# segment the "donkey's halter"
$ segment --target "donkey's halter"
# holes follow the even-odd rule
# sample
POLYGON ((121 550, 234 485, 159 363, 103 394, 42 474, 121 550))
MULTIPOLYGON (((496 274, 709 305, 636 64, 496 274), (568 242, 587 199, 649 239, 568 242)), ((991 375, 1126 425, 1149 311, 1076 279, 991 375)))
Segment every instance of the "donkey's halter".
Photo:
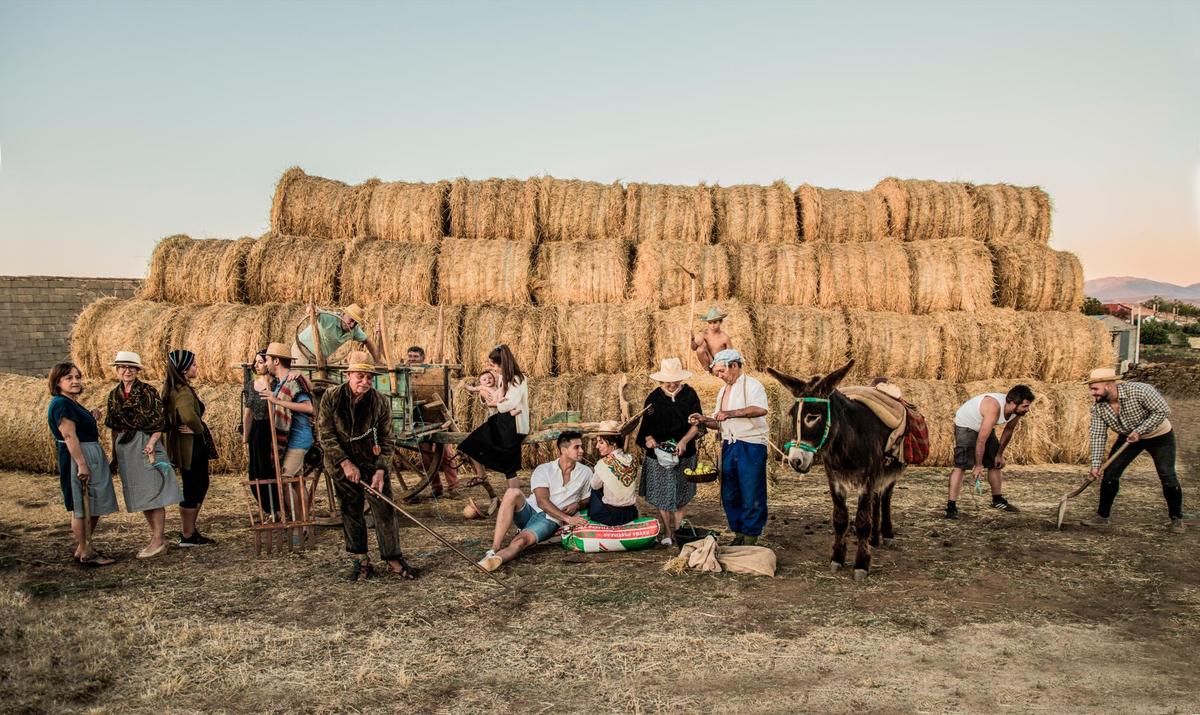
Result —
POLYGON ((801 408, 797 409, 795 427, 797 441, 788 445, 795 446, 804 451, 815 453, 825 445, 829 437, 831 426, 831 413, 830 402, 829 398, 813 397, 797 397, 794 403, 801 408), (803 411, 802 407, 803 403, 809 403, 824 404, 825 414, 825 421, 824 430, 820 440, 815 446, 799 439, 802 433, 801 419, 803 411))

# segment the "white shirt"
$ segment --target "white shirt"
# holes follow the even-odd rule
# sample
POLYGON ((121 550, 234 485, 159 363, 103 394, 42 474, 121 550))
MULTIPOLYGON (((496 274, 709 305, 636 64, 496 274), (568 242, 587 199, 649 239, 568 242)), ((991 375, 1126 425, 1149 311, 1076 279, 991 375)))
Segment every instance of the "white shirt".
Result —
MULTIPOLYGON (((743 373, 733 384, 723 386, 718 393, 713 415, 722 410, 730 411, 747 407, 762 407, 765 411, 769 409, 766 390, 758 380, 743 373), (729 391, 729 399, 722 408, 722 401, 727 390, 729 391)), ((722 442, 741 441, 754 444, 767 445, 769 431, 767 417, 764 416, 749 418, 730 418, 720 423, 722 442)))
POLYGON ((984 393, 970 399, 959 408, 955 416, 955 426, 970 429, 977 432, 981 430, 983 419, 981 410, 983 399, 987 397, 992 397, 999 403, 1000 411, 997 425, 1003 425, 1010 419, 1003 413, 1007 397, 1005 393, 984 393))
POLYGON ((521 412, 515 417, 516 431, 521 434, 528 434, 530 430, 529 397, 527 380, 523 380, 517 383, 508 386, 502 398, 495 408, 498 413, 505 413, 518 408, 521 412))
MULTIPOLYGON (((576 464, 567 483, 563 484, 562 472, 557 459, 550 462, 544 463, 535 468, 530 479, 531 496, 526 501, 538 512, 544 511, 537 502, 536 496, 532 494, 535 489, 542 487, 548 488, 551 502, 560 510, 565 510, 571 504, 581 502, 590 495, 591 488, 592 470, 581 462, 576 464)), ((558 519, 546 515, 558 524, 558 519)))

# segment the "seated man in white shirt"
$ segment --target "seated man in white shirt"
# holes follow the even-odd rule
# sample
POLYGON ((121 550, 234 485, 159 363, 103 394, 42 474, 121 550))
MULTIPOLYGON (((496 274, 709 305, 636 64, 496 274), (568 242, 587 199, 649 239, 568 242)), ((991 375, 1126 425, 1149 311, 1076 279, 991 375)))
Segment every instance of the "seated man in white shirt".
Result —
POLYGON ((530 481, 532 497, 526 497, 519 488, 508 488, 496 512, 497 516, 492 547, 478 564, 485 569, 493 572, 503 564, 516 558, 521 552, 538 543, 548 540, 565 524, 576 526, 586 525, 587 521, 576 514, 589 503, 592 470, 580 462, 583 456, 582 433, 567 431, 560 434, 557 441, 559 456, 557 460, 539 465, 532 473, 530 481), (502 549, 503 539, 513 524, 519 529, 518 534, 502 549))

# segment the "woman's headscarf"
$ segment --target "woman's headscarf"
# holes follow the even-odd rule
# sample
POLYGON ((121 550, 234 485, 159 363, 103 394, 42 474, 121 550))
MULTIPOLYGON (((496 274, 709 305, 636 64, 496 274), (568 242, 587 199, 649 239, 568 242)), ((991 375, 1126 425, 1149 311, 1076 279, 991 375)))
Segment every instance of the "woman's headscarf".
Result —
POLYGON ((195 354, 191 351, 184 349, 177 349, 169 352, 167 357, 169 361, 181 375, 195 362, 195 354))

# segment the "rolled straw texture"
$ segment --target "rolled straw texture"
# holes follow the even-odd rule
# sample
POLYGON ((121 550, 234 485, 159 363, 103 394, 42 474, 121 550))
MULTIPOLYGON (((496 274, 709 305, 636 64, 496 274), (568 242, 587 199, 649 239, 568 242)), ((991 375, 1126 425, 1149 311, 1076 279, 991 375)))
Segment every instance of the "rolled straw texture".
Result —
POLYGON ((277 184, 271 211, 271 225, 275 234, 346 240, 369 236, 369 211, 373 193, 380 183, 378 179, 372 179, 362 184, 351 186, 339 181, 308 175, 296 166, 285 171, 277 184))
MULTIPOLYGON (((822 247, 802 244, 775 244, 749 245, 730 246, 733 257, 732 263, 737 267, 735 284, 738 299, 750 303, 763 303, 800 306, 815 306, 818 301, 818 263, 817 256, 822 247)), ((907 272, 907 262, 904 267, 907 272)))
POLYGON ((815 247, 819 288, 817 302, 818 307, 857 309, 911 313, 913 306, 912 280, 906 245, 893 240, 864 243, 831 244, 815 247))
POLYGON ((240 302, 245 299, 244 290, 245 262, 250 249, 254 244, 254 238, 243 238, 235 240, 211 239, 194 239, 181 235, 165 238, 157 244, 151 258, 149 269, 138 298, 182 304, 204 304, 226 302, 240 302))
POLYGON ((633 241, 675 241, 706 244, 711 242, 715 232, 715 215, 712 190, 705 185, 689 186, 637 183, 631 183, 626 187, 625 237, 633 241))
POLYGON ((487 354, 501 343, 509 345, 519 365, 526 374, 532 377, 547 377, 553 372, 553 327, 556 316, 556 309, 521 306, 484 305, 467 308, 463 314, 461 360, 469 374, 478 375, 487 365, 487 354))
POLYGON ((798 309, 786 306, 757 305, 754 314, 760 360, 752 364, 755 370, 765 370, 767 366, 788 373, 806 377, 831 371, 846 364, 850 347, 850 335, 844 311, 813 309, 798 309))
POLYGON ((889 178, 882 181, 875 187, 875 191, 882 195, 889 212, 894 235, 898 232, 900 236, 910 241, 972 236, 974 231, 974 203, 969 190, 969 184, 958 182, 945 182, 889 178))
MULTIPOLYGON (((569 410, 572 386, 577 378, 573 376, 560 376, 556 377, 530 377, 529 383, 530 424, 532 432, 541 429, 543 422, 556 413, 569 410)), ((538 443, 526 441, 522 448, 522 468, 531 469, 542 463, 554 460, 557 456, 555 443, 551 441, 538 443)))
MULTIPOLYGON (((1005 393, 1017 384, 1026 384, 1034 391, 1035 399, 1029 413, 1018 420, 1010 443, 1005 452, 1008 462, 1015 464, 1042 464, 1054 462, 1061 450, 1060 443, 1061 436, 1055 404, 1046 384, 1029 378, 1017 379, 994 379, 968 382, 963 385, 969 399, 980 394, 992 392, 1005 393)), ((996 437, 1000 437, 1004 427, 996 426, 996 437)))
POLYGON ((276 302, 303 302, 312 301, 322 304, 335 304, 338 299, 338 290, 343 254, 346 246, 344 242, 305 237, 268 235, 255 242, 247 254, 245 283, 247 302, 257 304, 276 302))
POLYGON ((629 280, 631 252, 628 243, 622 240, 594 240, 590 241, 569 241, 546 243, 538 247, 533 288, 534 297, 540 305, 573 305, 599 303, 618 303, 626 299, 629 280))
POLYGON ((175 317, 168 339, 167 350, 186 349, 196 353, 200 381, 212 383, 241 382, 242 370, 232 367, 237 364, 252 361, 254 354, 274 339, 290 345, 282 336, 272 335, 278 311, 285 307, 278 304, 259 305, 215 304, 216 305, 181 308, 175 317))
POLYGON ((575 241, 602 240, 620 237, 624 229, 625 191, 619 182, 608 184, 587 181, 558 179, 547 176, 536 180, 538 185, 537 200, 537 223, 541 237, 546 241, 575 241))
POLYGON ((954 430, 954 417, 957 410, 969 396, 960 384, 942 381, 907 379, 899 378, 888 380, 902 389, 904 399, 913 404, 925 418, 930 438, 930 456, 922 466, 952 466, 955 439, 954 430))
POLYGON ((441 181, 434 183, 385 182, 377 185, 370 197, 367 219, 367 231, 366 235, 388 241, 413 242, 436 242, 442 237, 448 225, 447 217, 448 213, 447 204, 450 182, 441 181))
POLYGON ((1039 187, 1021 187, 1004 184, 970 186, 970 194, 974 203, 974 237, 981 240, 990 241, 1016 237, 1043 245, 1048 243, 1051 225, 1051 202, 1048 194, 1039 187))
POLYGON ((396 240, 362 240, 347 245, 342 262, 339 293, 341 303, 385 303, 432 304, 434 296, 434 277, 436 269, 438 246, 435 242, 408 242, 396 240))
MULTIPOLYGON (((687 354, 680 354, 688 345, 688 330, 699 340, 705 325, 696 314, 689 315, 687 306, 651 312, 653 357, 651 364, 656 367, 663 359, 680 357, 685 367, 693 372, 706 372, 708 365, 700 366, 692 350, 687 350, 687 354)), ((743 354, 749 368, 759 370, 757 340, 747 308, 733 301, 725 301, 718 306, 728 314, 723 323, 724 331, 730 336, 733 346, 743 354)), ((697 314, 707 310, 709 304, 697 304, 697 314)))
POLYGON ((696 274, 697 306, 702 302, 725 301, 734 293, 734 264, 730 256, 731 248, 724 245, 706 245, 682 242, 658 242, 648 241, 637 245, 632 280, 632 296, 636 300, 665 308, 691 304, 691 280, 684 268, 696 274))
POLYGON ((533 243, 537 241, 537 206, 538 180, 490 179, 476 181, 460 178, 453 181, 449 196, 450 229, 452 236, 470 239, 497 239, 533 243))
POLYGON ((1092 368, 1116 366, 1116 358, 1108 331, 1100 321, 1077 312, 1047 312, 1043 313, 1020 313, 1021 317, 1025 319, 1032 342, 1037 348, 1036 366, 1032 374, 1043 381, 1052 382, 1066 382, 1083 380, 1092 368))
POLYGON ((530 290, 533 244, 522 241, 497 241, 448 238, 442 242, 437 264, 438 303, 449 305, 474 305, 478 304, 507 305, 528 305, 530 301, 530 290))
POLYGON ((87 380, 107 379, 113 375, 110 365, 118 351, 133 351, 139 353, 143 363, 142 378, 146 380, 161 380, 164 376, 166 353, 171 348, 169 341, 173 328, 190 308, 158 302, 104 298, 89 305, 77 318, 71 337, 71 356, 87 380))
POLYGON ((975 311, 991 306, 994 290, 992 255, 982 242, 964 239, 948 239, 939 241, 922 241, 905 244, 904 248, 908 254, 912 286, 913 313, 925 313, 954 310, 975 311))
MULTIPOLYGON (((941 327, 928 317, 890 312, 876 312, 850 310, 845 312, 849 337, 849 356, 856 359, 851 378, 868 385, 872 378, 879 376, 895 378, 937 379, 941 370, 944 347, 941 327)), ((828 368, 807 371, 806 375, 825 372, 844 363, 835 359, 824 363, 828 368)))
POLYGON ((1036 375, 1038 347, 1023 315, 1010 309, 993 308, 972 312, 945 312, 927 316, 926 320, 932 325, 940 326, 942 333, 942 360, 940 377, 945 380, 963 382, 988 379, 996 377, 1006 378, 1036 375))
POLYGON ((782 181, 777 181, 768 186, 754 185, 740 185, 713 188, 717 242, 749 244, 778 243, 795 243, 798 239, 799 230, 795 197, 790 188, 782 181))
POLYGON ((651 365, 651 310, 638 304, 596 304, 558 307, 556 324, 558 371, 564 374, 582 373, 587 374, 646 370, 651 365))
MULTIPOLYGON (((51 397, 46 379, 0 372, 0 468, 45 473, 57 473, 57 447, 47 425, 47 413, 51 397)), ((85 383, 84 403, 97 403, 96 394, 101 394, 100 403, 104 400, 100 382, 85 383)))
POLYGON ((993 265, 996 282, 994 301, 996 305, 1026 311, 1080 311, 1084 297, 1082 265, 1074 254, 1052 250, 1046 246, 1026 241, 1005 239, 988 244, 993 256, 993 265))
POLYGON ((804 184, 797 188, 795 193, 798 204, 802 241, 809 242, 840 243, 882 240, 899 236, 889 231, 889 215, 883 195, 875 191, 852 191, 822 188, 804 184))

